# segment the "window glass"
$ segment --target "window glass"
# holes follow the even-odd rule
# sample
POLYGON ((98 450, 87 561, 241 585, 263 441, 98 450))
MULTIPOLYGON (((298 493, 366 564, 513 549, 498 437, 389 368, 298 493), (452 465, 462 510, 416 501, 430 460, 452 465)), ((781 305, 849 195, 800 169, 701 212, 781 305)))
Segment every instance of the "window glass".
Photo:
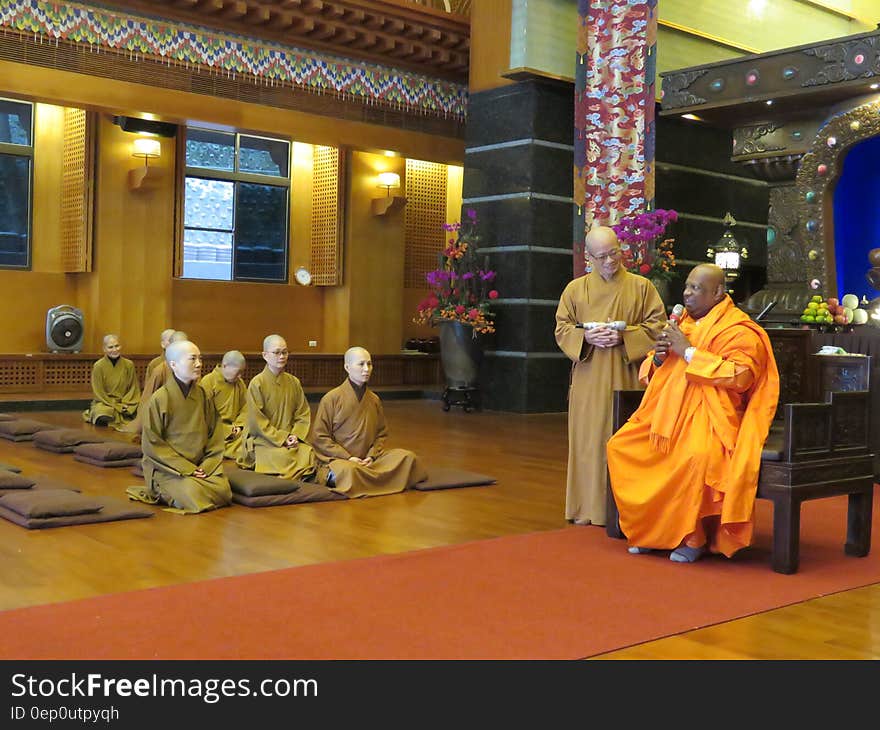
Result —
POLYGON ((0 143, 8 143, 28 146, 32 145, 32 112, 33 108, 30 103, 17 102, 9 100, 0 99, 0 143))
POLYGON ((289 176, 289 143, 285 141, 246 136, 242 135, 239 142, 239 171, 285 177, 289 176))
POLYGON ((232 182, 192 177, 187 177, 185 181, 185 206, 184 223, 185 227, 232 230, 233 226, 233 211, 234 183, 232 182))
POLYGON ((235 135, 231 133, 219 132, 197 129, 188 129, 186 143, 186 166, 218 170, 232 171, 234 167, 235 151, 235 135))
POLYGON ((257 279, 271 281, 286 281, 286 259, 288 218, 287 213, 288 189, 283 187, 246 183, 240 183, 238 191, 235 242, 235 278, 257 279))
POLYGON ((184 237, 183 260, 183 278, 231 280, 232 276, 232 232, 227 232, 192 229, 186 229, 184 237))
POLYGON ((19 267, 23 268, 29 266, 29 238, 31 161, 29 157, 0 154, 0 266, 19 267))

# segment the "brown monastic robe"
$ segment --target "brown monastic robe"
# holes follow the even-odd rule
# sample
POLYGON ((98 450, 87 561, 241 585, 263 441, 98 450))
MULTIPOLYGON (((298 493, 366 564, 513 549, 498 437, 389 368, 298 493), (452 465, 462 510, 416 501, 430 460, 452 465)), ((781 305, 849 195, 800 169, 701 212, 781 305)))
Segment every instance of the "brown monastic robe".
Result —
POLYGON ((148 373, 145 379, 145 385, 140 397, 135 418, 119 427, 118 431, 133 434, 133 440, 139 440, 141 436, 144 415, 147 409, 153 394, 166 384, 174 380, 172 371, 162 355, 162 361, 148 373))
POLYGON ((568 434, 569 444, 565 511, 567 519, 604 526, 606 517, 606 443, 612 432, 611 394, 614 389, 642 389, 638 376, 639 365, 648 351, 653 348, 658 334, 666 324, 665 308, 654 286, 647 278, 632 274, 622 267, 606 282, 597 271, 571 281, 563 292, 557 309, 555 335, 558 346, 572 362, 568 409, 568 434), (611 348, 600 348, 587 344, 584 339, 585 330, 575 328, 576 323, 623 320, 627 325, 622 344, 611 348))
POLYGON ((243 430, 246 421, 245 410, 247 394, 247 387, 240 376, 231 384, 224 377, 221 368, 218 364, 212 372, 202 378, 199 383, 213 402, 219 416, 224 433, 225 448, 224 457, 231 459, 237 459, 243 442, 243 430), (232 437, 232 431, 235 426, 242 428, 236 436, 232 437))
POLYGON ((404 449, 386 449, 387 432, 384 413, 379 397, 371 390, 364 388, 360 400, 356 388, 350 380, 346 381, 323 396, 319 404, 310 439, 319 462, 333 471, 335 479, 334 489, 347 494, 349 498, 390 494, 400 492, 427 478, 427 474, 414 453, 404 449), (348 460, 353 456, 360 458, 372 457, 372 462, 368 467, 348 460))
POLYGON ((144 387, 146 390, 146 386, 150 379, 150 377, 154 370, 165 363, 164 351, 152 359, 148 364, 146 368, 144 380, 144 387))
POLYGON ((304 441, 308 435, 311 419, 310 409, 299 379, 283 371, 276 376, 267 366, 252 379, 247 389, 245 430, 243 434, 243 446, 236 462, 240 467, 289 479, 302 479, 313 476, 316 472, 316 461, 313 449, 304 441), (289 435, 295 435, 301 442, 289 449, 284 444, 289 435))
POLYGON ((231 488, 222 468, 223 450, 223 434, 213 403, 195 382, 190 386, 188 394, 184 395, 180 384, 172 377, 171 381, 154 393, 145 412, 142 441, 144 481, 146 485, 147 501, 160 502, 183 512, 196 513, 231 504, 231 488), (199 467, 205 472, 206 477, 197 477, 192 474, 199 467))
POLYGON ((118 426, 132 419, 135 415, 140 394, 140 390, 133 362, 127 358, 119 357, 115 365, 106 355, 94 363, 92 370, 91 383, 94 397, 89 408, 84 411, 82 415, 84 422, 93 423, 101 416, 107 416, 111 418, 110 426, 118 426))

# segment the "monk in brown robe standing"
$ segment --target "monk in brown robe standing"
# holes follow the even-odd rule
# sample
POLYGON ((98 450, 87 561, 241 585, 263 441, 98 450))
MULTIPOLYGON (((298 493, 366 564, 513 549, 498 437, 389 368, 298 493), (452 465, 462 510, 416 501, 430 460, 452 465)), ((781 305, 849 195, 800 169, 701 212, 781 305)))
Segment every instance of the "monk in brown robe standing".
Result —
POLYGON ((345 352, 344 367, 349 379, 321 397, 311 435, 311 442, 321 465, 330 469, 326 484, 351 498, 398 493, 428 477, 414 452, 403 449, 386 449, 387 431, 383 409, 379 397, 366 386, 372 372, 371 354, 363 348, 354 347, 345 352))
POLYGON ((274 334, 264 338, 262 355, 267 364, 263 371, 254 377, 248 384, 246 406, 246 425, 243 434, 243 446, 236 463, 242 468, 295 480, 313 480, 317 469, 314 451, 305 441, 311 424, 310 409, 299 379, 285 371, 289 353, 286 341, 280 335, 274 334))
POLYGON ((768 334, 735 305, 725 291, 724 271, 713 264, 700 264, 689 273, 684 290, 685 315, 678 326, 672 321, 660 336, 655 350, 666 358, 658 365, 651 356, 642 363, 640 375, 648 385, 639 408, 608 442, 607 456, 612 488, 620 514, 620 526, 630 542, 630 552, 638 554, 653 549, 669 549, 672 562, 693 563, 707 551, 729 556, 751 543, 754 505, 762 449, 776 410, 780 381, 768 334))
POLYGON ((121 356, 121 346, 118 337, 112 333, 103 337, 103 347, 104 357, 95 362, 92 369, 91 384, 94 397, 89 408, 84 411, 82 415, 84 421, 100 426, 120 426, 134 419, 140 395, 140 390, 133 362, 121 356))
POLYGON ((201 371, 201 352, 191 341, 179 341, 166 347, 166 360, 173 377, 151 397, 144 419, 142 443, 144 480, 146 485, 146 501, 163 504, 185 513, 197 513, 231 504, 231 489, 222 468, 224 442, 223 431, 212 402, 197 384, 201 371))
POLYGON ((145 387, 150 378, 151 375, 155 368, 162 366, 165 362, 164 351, 171 342, 171 337, 175 331, 172 327, 167 329, 163 330, 160 336, 160 343, 162 352, 150 361, 147 366, 145 373, 144 385, 145 387))
POLYGON ((237 459, 243 441, 242 436, 245 423, 245 407, 247 395, 247 388, 242 377, 247 362, 242 353, 236 350, 225 352, 220 364, 210 373, 202 378, 199 384, 213 402, 219 416, 224 433, 224 457, 231 459, 237 459))
POLYGON ((628 272, 622 264, 620 246, 615 232, 609 227, 594 227, 586 237, 586 254, 593 271, 570 282, 563 291, 556 313, 555 341, 572 363, 568 409, 568 433, 569 443, 565 513, 568 520, 583 525, 604 525, 606 520, 606 472, 605 445, 612 432, 612 392, 616 389, 639 389, 638 367, 666 322, 665 307, 654 286, 647 278, 628 272), (577 323, 625 321, 626 328, 621 331, 601 326, 588 329, 576 328, 577 323))

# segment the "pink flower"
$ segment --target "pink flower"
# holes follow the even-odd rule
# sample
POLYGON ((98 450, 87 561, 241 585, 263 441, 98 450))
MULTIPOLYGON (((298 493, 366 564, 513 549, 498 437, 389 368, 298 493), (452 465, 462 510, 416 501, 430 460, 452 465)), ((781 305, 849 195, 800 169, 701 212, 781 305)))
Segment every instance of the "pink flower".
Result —
POLYGON ((476 308, 473 308, 469 310, 468 315, 470 319, 474 320, 478 319, 480 315, 480 311, 476 308))
POLYGON ((455 313, 459 315, 461 315, 465 313, 466 309, 463 305, 457 305, 455 308, 455 313))
POLYGON ((496 290, 492 290, 488 292, 488 297, 493 300, 498 298, 499 294, 496 290))

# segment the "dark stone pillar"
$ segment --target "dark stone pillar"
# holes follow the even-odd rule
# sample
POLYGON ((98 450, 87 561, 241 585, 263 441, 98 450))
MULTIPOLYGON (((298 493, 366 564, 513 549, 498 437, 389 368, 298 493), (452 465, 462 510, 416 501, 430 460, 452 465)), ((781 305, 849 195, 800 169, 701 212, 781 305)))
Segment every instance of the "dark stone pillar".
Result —
POLYGON ((520 412, 557 412, 566 410, 570 363, 554 343, 555 312, 559 296, 572 277, 573 85, 535 77, 512 85, 470 95, 463 186, 463 208, 477 211, 481 253, 489 254, 491 267, 498 272, 497 285, 501 297, 494 302, 497 332, 489 338, 481 376, 482 402, 486 409, 520 412))

